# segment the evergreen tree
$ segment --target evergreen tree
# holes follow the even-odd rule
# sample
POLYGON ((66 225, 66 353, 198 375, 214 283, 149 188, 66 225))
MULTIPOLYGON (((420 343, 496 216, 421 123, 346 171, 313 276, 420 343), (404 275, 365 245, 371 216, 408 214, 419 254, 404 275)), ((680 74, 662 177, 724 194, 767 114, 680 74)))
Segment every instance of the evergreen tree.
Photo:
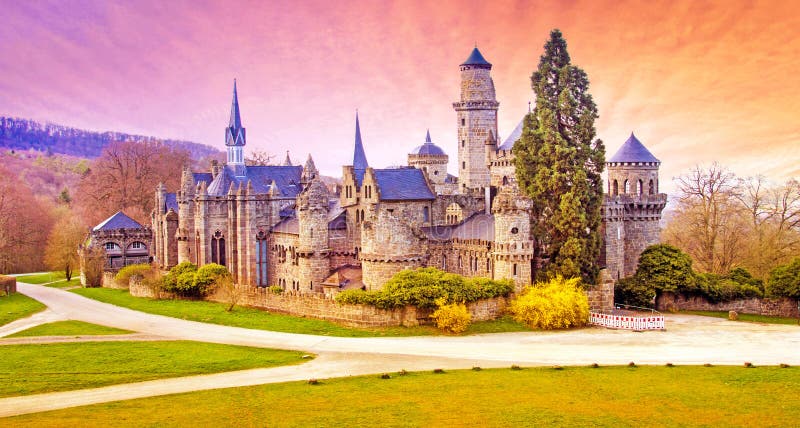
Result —
POLYGON ((560 31, 555 29, 551 33, 538 67, 532 76, 532 85, 536 98, 536 108, 525 118, 522 136, 514 146, 517 179, 523 192, 533 200, 532 232, 536 241, 534 256, 545 258, 548 262, 538 277, 551 277, 556 273, 568 278, 578 276, 590 284, 595 282, 599 270, 598 261, 601 248, 601 207, 603 196, 601 175, 605 161, 605 147, 596 136, 594 121, 598 117, 596 105, 588 92, 589 80, 584 70, 571 64, 566 43, 560 31))

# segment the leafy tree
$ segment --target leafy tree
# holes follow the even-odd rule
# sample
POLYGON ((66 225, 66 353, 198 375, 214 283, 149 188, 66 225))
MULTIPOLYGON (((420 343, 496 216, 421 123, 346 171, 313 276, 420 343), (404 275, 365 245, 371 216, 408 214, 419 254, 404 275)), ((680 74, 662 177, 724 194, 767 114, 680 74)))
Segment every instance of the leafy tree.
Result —
POLYGON ((589 80, 584 70, 571 64, 566 42, 557 28, 551 32, 538 66, 531 79, 536 98, 536 108, 525 118, 523 134, 514 147, 517 178, 521 188, 533 201, 532 218, 532 235, 536 238, 535 257, 542 256, 549 261, 543 273, 547 275, 560 274, 566 277, 580 276, 588 283, 594 283, 599 271, 597 263, 601 248, 600 224, 603 193, 601 176, 605 160, 605 149, 601 140, 595 139, 596 133, 594 122, 598 115, 596 105, 588 92, 589 80))
POLYGON ((770 274, 767 290, 771 296, 780 297, 787 297, 800 299, 800 258, 795 258, 791 263, 774 268, 770 274))
POLYGON ((642 252, 635 276, 637 280, 642 281, 656 291, 656 297, 664 291, 673 292, 685 289, 694 289, 696 279, 692 267, 692 259, 685 253, 673 246, 666 244, 658 244, 649 247, 642 252))
POLYGON ((78 268, 80 262, 78 254, 79 247, 81 243, 85 238, 87 233, 87 229, 80 221, 68 214, 64 214, 55 224, 48 238, 45 250, 45 262, 50 269, 55 270, 63 270, 67 281, 71 280, 74 270, 78 268))

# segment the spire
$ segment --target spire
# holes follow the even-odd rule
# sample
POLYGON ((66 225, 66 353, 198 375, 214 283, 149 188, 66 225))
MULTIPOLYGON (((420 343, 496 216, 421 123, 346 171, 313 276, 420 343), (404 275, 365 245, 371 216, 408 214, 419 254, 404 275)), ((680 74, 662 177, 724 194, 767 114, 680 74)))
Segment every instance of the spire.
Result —
POLYGON ((286 157, 284 161, 283 166, 292 166, 292 162, 289 155, 290 152, 287 149, 286 153, 286 157))
MULTIPOLYGON (((236 80, 234 78, 233 99, 232 97, 231 113, 228 127, 226 129, 226 146, 243 146, 246 144, 245 133, 245 129, 242 125, 238 99, 236 80)), ((229 159, 229 163, 238 161, 238 159, 235 161, 229 159)))
POLYGON ((301 184, 307 184, 314 180, 318 175, 318 171, 310 154, 309 154, 301 175, 301 184))
POLYGON ((362 141, 359 121, 358 112, 356 112, 356 122, 355 139, 355 143, 353 163, 354 170, 364 170, 368 167, 368 163, 365 154, 362 141))
POLYGON ((478 49, 476 45, 471 53, 465 62, 460 65, 463 66, 478 66, 482 68, 491 68, 492 65, 485 59, 478 49))
POLYGON ((426 144, 430 144, 432 143, 430 135, 429 128, 426 132, 426 137, 425 142, 426 144))
POLYGON ((234 79, 233 98, 232 97, 231 115, 229 125, 229 127, 236 129, 241 128, 241 120, 238 101, 237 86, 236 79, 234 79))

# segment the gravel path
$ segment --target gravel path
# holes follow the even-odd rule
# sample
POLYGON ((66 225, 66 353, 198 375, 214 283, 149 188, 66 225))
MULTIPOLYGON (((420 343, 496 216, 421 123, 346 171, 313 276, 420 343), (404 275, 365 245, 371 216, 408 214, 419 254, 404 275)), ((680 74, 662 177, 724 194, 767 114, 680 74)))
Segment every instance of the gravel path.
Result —
POLYGON ((746 361, 759 365, 789 364, 800 365, 800 326, 734 322, 715 318, 680 315, 667 315, 667 331, 636 332, 589 328, 564 332, 525 332, 453 337, 353 338, 328 337, 283 333, 208 324, 143 313, 99 302, 62 290, 19 283, 19 291, 42 302, 63 319, 72 319, 135 331, 166 338, 273 348, 302 350, 319 355, 317 359, 303 365, 161 380, 93 389, 0 399, 0 417, 103 402, 197 390, 252 385, 265 383, 377 373, 401 370, 424 370, 432 368, 508 367, 512 364, 531 366, 542 365, 619 365, 634 361, 638 364, 701 364, 705 363, 739 365, 746 361))

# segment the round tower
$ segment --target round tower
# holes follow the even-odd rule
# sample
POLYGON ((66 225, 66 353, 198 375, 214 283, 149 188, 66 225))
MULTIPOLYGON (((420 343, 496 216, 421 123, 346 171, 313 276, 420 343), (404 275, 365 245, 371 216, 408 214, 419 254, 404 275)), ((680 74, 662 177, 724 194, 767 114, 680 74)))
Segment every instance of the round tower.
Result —
POLYGON ((178 263, 187 262, 197 263, 197 258, 191 249, 195 247, 194 242, 195 229, 194 226, 194 196, 196 184, 192 172, 188 166, 184 166, 181 178, 181 186, 176 196, 178 207, 178 222, 177 237, 178 263))
POLYGON ((458 156, 459 180, 463 188, 472 189, 481 189, 489 186, 489 177, 488 162, 485 145, 492 137, 497 135, 497 112, 499 104, 496 99, 494 84, 490 74, 492 66, 482 55, 476 46, 465 62, 460 65, 461 77, 461 96, 458 102, 452 103, 457 115, 458 137, 458 156))
POLYGON ((427 130, 425 143, 414 148, 408 156, 408 165, 425 171, 428 177, 429 181, 435 185, 440 185, 444 184, 447 177, 447 165, 449 158, 447 154, 439 147, 432 143, 429 130, 427 130))
POLYGON ((315 178, 297 198, 297 212, 299 227, 298 255, 300 290, 305 293, 317 291, 322 291, 322 282, 330 273, 328 220, 330 195, 327 187, 319 178, 315 178))
POLYGON ((530 211, 532 204, 530 200, 522 196, 514 186, 503 186, 500 190, 493 203, 492 210, 494 221, 494 241, 492 255, 494 262, 494 279, 513 279, 518 290, 531 282, 531 278, 533 254, 533 243, 531 239, 530 224, 530 211))

